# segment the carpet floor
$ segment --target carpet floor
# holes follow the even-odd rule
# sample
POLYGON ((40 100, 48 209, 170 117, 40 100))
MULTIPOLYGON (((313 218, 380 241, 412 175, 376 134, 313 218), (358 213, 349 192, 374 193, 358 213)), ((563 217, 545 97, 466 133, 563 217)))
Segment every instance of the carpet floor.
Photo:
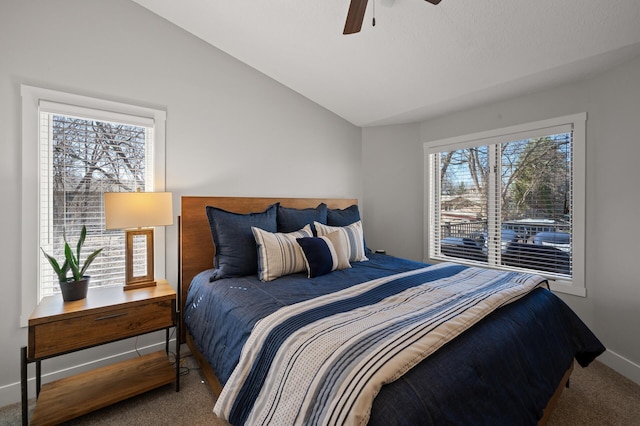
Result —
MULTIPOLYGON (((101 426, 130 425, 143 426, 150 425, 228 426, 227 422, 219 419, 211 412, 215 399, 191 357, 183 360, 184 373, 181 379, 181 390, 177 394, 173 385, 168 385, 147 393, 75 419, 65 424, 71 426, 92 425, 101 426)), ((586 370, 576 365, 572 374, 569 388, 565 389, 549 421, 550 426, 588 426, 593 425, 604 426, 608 425, 623 426, 640 425, 640 386, 622 376, 596 360, 586 370)), ((21 425, 21 408, 19 403, 0 408, 0 425, 21 425)))

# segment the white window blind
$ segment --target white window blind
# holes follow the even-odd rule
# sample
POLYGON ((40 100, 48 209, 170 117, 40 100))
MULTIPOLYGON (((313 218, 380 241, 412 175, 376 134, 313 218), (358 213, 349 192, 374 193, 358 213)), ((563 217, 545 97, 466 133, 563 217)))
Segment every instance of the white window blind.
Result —
MULTIPOLYGON (((40 247, 61 262, 64 257, 64 235, 74 250, 83 225, 87 227, 87 236, 82 252, 82 261, 97 248, 105 248, 91 265, 88 272, 91 277, 91 286, 123 285, 124 279, 124 232, 120 230, 105 230, 103 199, 103 192, 134 191, 139 188, 143 191, 153 191, 153 120, 81 107, 42 101, 39 107, 39 233, 40 247)), ((45 257, 41 254, 39 273, 39 296, 43 297, 59 291, 58 280, 45 257)))
MULTIPOLYGON (((577 275, 581 277, 583 247, 575 241, 582 242, 583 211, 579 211, 576 219, 576 199, 581 207, 584 199, 575 193, 576 171, 576 152, 574 123, 559 119, 554 122, 544 122, 538 127, 514 128, 440 141, 425 145, 427 157, 428 223, 428 259, 476 264, 497 268, 533 271, 559 281, 572 282, 577 275)), ((579 126, 578 132, 581 142, 584 132, 579 126)), ((582 141, 579 151, 583 150, 582 141)))

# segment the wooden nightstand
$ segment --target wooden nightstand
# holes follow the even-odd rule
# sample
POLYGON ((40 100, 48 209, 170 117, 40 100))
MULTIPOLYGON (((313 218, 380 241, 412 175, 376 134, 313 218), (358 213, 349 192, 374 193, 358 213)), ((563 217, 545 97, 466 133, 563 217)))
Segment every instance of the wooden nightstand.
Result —
POLYGON ((28 420, 27 363, 36 362, 36 386, 38 395, 36 404, 31 420, 31 425, 42 425, 57 424, 169 383, 176 382, 176 391, 179 391, 179 319, 176 293, 166 281, 158 279, 157 286, 125 291, 121 287, 91 288, 86 299, 65 303, 59 295, 44 298, 29 318, 28 345, 21 350, 22 409, 24 426, 28 420), (41 360, 166 328, 166 350, 142 356, 69 377, 41 386, 41 360), (174 370, 167 356, 169 349, 169 330, 173 326, 176 330, 176 364, 174 370))

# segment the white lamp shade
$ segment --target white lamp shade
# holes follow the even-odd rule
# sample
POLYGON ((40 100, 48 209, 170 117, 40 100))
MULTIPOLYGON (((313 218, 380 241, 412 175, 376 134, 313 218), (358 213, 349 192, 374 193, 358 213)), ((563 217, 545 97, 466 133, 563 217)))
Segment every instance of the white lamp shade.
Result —
POLYGON ((172 198, 172 193, 168 192, 118 192, 116 193, 104 193, 104 204, 106 225, 106 229, 121 229, 173 225, 172 198))

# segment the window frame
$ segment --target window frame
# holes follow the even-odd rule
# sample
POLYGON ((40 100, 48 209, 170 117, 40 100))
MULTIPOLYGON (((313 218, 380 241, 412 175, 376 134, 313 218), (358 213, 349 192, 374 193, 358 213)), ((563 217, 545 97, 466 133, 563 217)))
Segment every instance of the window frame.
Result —
MULTIPOLYGON (((22 109, 22 160, 21 243, 21 305, 20 326, 27 326, 29 316, 39 301, 38 267, 40 263, 37 256, 42 256, 39 247, 39 189, 40 178, 38 164, 39 152, 39 118, 40 104, 50 102, 68 105, 70 109, 76 108, 95 111, 97 119, 110 119, 115 120, 123 115, 140 118, 153 121, 154 178, 154 191, 165 191, 166 125, 166 111, 135 105, 25 85, 21 85, 22 109)), ((165 227, 159 227, 154 231, 155 275, 160 277, 165 276, 165 227)))
MULTIPOLYGON (((439 262, 443 260, 431 258, 430 238, 433 210, 430 201, 433 188, 431 176, 433 172, 431 168, 430 155, 437 152, 481 145, 487 145, 517 138, 522 139, 535 136, 545 129, 569 125, 573 128, 573 150, 572 154, 573 170, 573 233, 572 237, 573 275, 571 279, 549 278, 551 290, 579 296, 586 297, 585 272, 585 226, 586 204, 586 124, 587 116, 586 112, 522 124, 438 140, 423 143, 424 157, 424 182, 425 186, 424 197, 424 247, 423 260, 428 263, 439 262)), ((489 265, 489 267, 501 269, 498 265, 489 265)), ((465 263, 463 259, 459 259, 459 263, 465 263)))

